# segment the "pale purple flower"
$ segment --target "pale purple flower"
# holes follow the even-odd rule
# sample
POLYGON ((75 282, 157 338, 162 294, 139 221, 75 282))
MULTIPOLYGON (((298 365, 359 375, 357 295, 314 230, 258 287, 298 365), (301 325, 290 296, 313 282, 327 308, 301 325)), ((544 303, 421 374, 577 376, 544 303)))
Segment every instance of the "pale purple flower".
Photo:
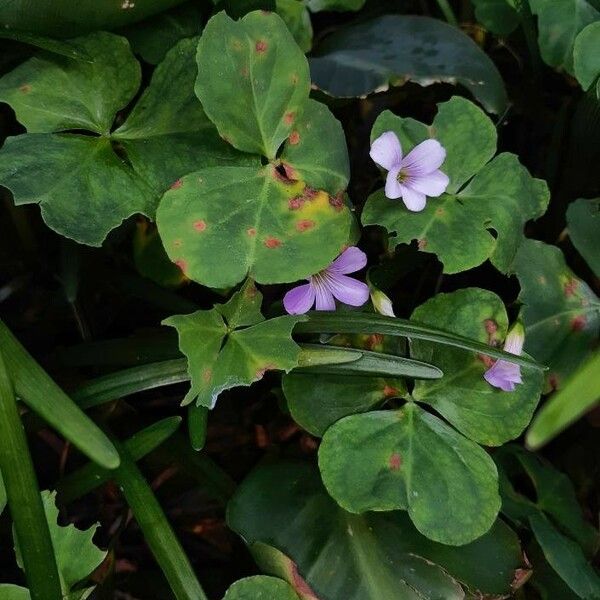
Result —
POLYGON ((287 292, 283 300, 285 310, 290 314, 303 314, 310 310, 314 303, 316 310, 334 311, 336 307, 335 299, 352 306, 360 306, 367 302, 369 295, 369 287, 364 283, 347 276, 347 274, 356 272, 365 267, 367 260, 366 254, 356 247, 350 247, 345 250, 325 269, 310 277, 307 284, 298 286, 287 292))
MULTIPOLYGON (((522 383, 521 373, 519 365, 500 359, 495 362, 484 374, 484 378, 489 384, 502 390, 508 392, 514 391, 515 385, 522 383)), ((524 342, 524 328, 518 321, 512 328, 507 335, 503 349, 507 352, 517 355, 521 355, 524 342)))
POLYGON ((427 196, 434 197, 440 196, 446 189, 449 183, 449 177, 438 169, 446 158, 446 152, 442 145, 436 140, 432 139, 425 140, 416 146, 403 158, 400 140, 393 131, 387 131, 377 138, 371 145, 370 156, 376 163, 388 171, 385 187, 385 196, 391 199, 401 198, 408 209, 417 212, 425 208, 427 196))

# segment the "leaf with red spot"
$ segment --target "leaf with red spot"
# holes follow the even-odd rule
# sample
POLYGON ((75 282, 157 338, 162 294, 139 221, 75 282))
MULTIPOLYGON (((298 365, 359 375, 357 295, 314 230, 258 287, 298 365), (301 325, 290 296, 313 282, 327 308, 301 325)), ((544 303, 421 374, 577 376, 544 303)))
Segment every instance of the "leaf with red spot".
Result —
POLYGON ((195 89, 209 118, 213 121, 222 137, 237 149, 274 159, 280 146, 292 131, 308 99, 310 80, 307 60, 283 21, 277 14, 264 11, 253 11, 237 22, 222 12, 211 18, 204 29, 198 48, 197 58, 199 69, 195 89))
POLYGON ((263 377, 267 371, 278 370, 289 371, 298 365, 300 347, 291 339, 291 332, 296 323, 305 317, 285 316, 265 320, 260 311, 262 296, 249 280, 226 304, 216 304, 212 310, 202 310, 186 315, 175 315, 164 320, 163 324, 175 327, 178 333, 180 349, 188 360, 188 370, 191 380, 191 387, 182 404, 187 404, 196 401, 197 405, 213 408, 221 392, 237 386, 247 386, 263 377))
POLYGON ((581 364, 592 350, 600 332, 600 301, 588 285, 569 269, 559 248, 537 241, 526 239, 520 248, 513 265, 513 270, 519 281, 521 288, 519 300, 522 304, 521 317, 526 327, 525 350, 540 362, 549 366, 548 381, 552 387, 560 387, 565 378, 581 364))
POLYGON ((303 179, 312 187, 325 190, 331 194, 335 195, 345 190, 348 184, 350 173, 349 161, 344 132, 341 125, 325 105, 310 99, 302 116, 294 129, 288 137, 281 156, 281 161, 289 177, 295 179, 303 179))
POLYGON ((353 238, 355 221, 350 209, 336 198, 307 186, 301 181, 291 181, 280 175, 274 166, 270 164, 260 168, 244 167, 215 167, 194 172, 182 178, 180 186, 165 193, 157 212, 157 225, 167 253, 173 262, 184 261, 186 276, 210 287, 222 288, 234 286, 248 275, 260 283, 277 283, 290 282, 309 277, 327 266, 353 238))

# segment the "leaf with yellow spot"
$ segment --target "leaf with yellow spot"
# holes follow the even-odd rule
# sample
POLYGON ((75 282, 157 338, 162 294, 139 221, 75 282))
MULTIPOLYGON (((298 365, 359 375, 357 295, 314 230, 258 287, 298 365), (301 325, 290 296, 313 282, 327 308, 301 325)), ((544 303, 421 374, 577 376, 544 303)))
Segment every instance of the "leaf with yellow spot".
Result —
POLYGON ((306 278, 326 267, 352 239, 355 223, 352 213, 340 196, 333 197, 307 186, 302 181, 291 181, 280 175, 274 166, 270 164, 258 169, 251 167, 217 167, 204 169, 183 177, 177 186, 164 195, 157 212, 157 224, 165 248, 172 261, 179 265, 189 278, 210 287, 221 288, 234 286, 248 275, 260 283, 284 283, 306 278))
POLYGON ((220 393, 233 387, 246 386, 261 379, 268 370, 282 370, 288 372, 298 365, 300 348, 291 338, 292 328, 305 317, 287 315, 265 321, 260 311, 262 296, 250 280, 226 303, 216 305, 212 310, 200 310, 188 315, 175 315, 164 320, 163 324, 174 327, 178 331, 180 348, 188 360, 188 370, 191 380, 191 387, 182 404, 188 404, 196 400, 197 405, 213 408, 220 393))

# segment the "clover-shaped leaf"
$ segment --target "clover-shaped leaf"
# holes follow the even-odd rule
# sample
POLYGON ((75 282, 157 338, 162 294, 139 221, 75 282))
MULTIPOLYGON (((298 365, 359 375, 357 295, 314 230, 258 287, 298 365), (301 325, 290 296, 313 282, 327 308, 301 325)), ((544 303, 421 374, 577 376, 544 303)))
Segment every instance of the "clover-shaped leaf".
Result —
POLYGON ((561 382, 580 365, 590 352, 600 332, 600 300, 585 282, 574 275, 566 264, 560 249, 528 238, 523 243, 514 261, 513 268, 521 287, 519 299, 522 304, 521 316, 526 328, 525 350, 540 362, 550 367, 548 378, 551 387, 560 387, 561 382))
MULTIPOLYGON (((530 421, 541 394, 543 377, 540 371, 528 369, 522 371, 523 384, 517 386, 513 392, 505 392, 491 386, 483 379, 484 372, 490 365, 484 358, 458 350, 414 341, 412 357, 430 362, 442 369, 448 375, 436 381, 417 381, 413 393, 415 400, 428 404, 465 435, 480 444, 497 446, 517 437, 523 431, 530 421)), ((448 294, 439 294, 416 309, 411 317, 418 322, 442 328, 491 345, 500 345, 506 337, 508 322, 503 302, 492 292, 476 288, 467 288, 448 294)))
POLYGON ((275 577, 261 575, 257 575, 241 579, 233 583, 228 589, 223 600, 300 600, 292 587, 286 582, 275 577))
POLYGON ((260 283, 289 282, 308 277, 326 267, 352 238, 354 223, 353 215, 340 196, 332 197, 325 192, 308 187, 302 181, 293 182, 281 176, 273 164, 261 168, 241 167, 217 167, 200 170, 181 179, 176 187, 166 193, 157 212, 157 224, 168 256, 179 265, 188 277, 210 287, 225 287, 234 285, 249 275, 260 283))
POLYGON ((383 129, 395 131, 400 140, 405 154, 418 143, 429 137, 437 138, 447 151, 447 159, 440 169, 451 178, 447 192, 439 198, 430 198, 424 210, 418 213, 408 212, 399 201, 387 199, 382 189, 369 196, 361 218, 365 225, 382 225, 394 236, 389 239, 393 246, 417 239, 419 250, 435 253, 443 264, 445 273, 455 273, 475 267, 489 258, 500 271, 507 273, 523 237, 523 226, 528 221, 544 214, 549 198, 546 182, 532 177, 515 155, 508 153, 499 154, 489 162, 496 145, 496 133, 491 123, 482 111, 468 101, 458 97, 440 105, 432 126, 426 126, 411 119, 403 119, 384 112, 372 128, 374 139, 383 129))
POLYGON ((76 61, 52 54, 42 54, 27 61, 0 80, 0 99, 9 103, 28 130, 27 134, 9 138, 0 152, 0 183, 11 190, 16 204, 38 203, 47 224, 59 233, 82 243, 100 245, 109 231, 133 214, 140 212, 152 218, 159 198, 177 178, 195 169, 216 164, 254 164, 257 159, 237 153, 220 139, 194 94, 193 87, 197 69, 194 57, 196 42, 191 39, 182 40, 157 68, 149 85, 123 125, 112 131, 116 113, 132 100, 140 84, 140 68, 124 38, 112 34, 100 32, 72 41, 74 45, 90 55, 92 62, 76 61))
POLYGON ((307 60, 278 14, 265 11, 254 11, 235 22, 223 11, 210 19, 203 32, 197 51, 198 73, 195 89, 207 114, 216 126, 222 137, 239 150, 262 155, 273 160, 281 144, 294 128, 308 98, 309 88, 309 74, 307 60))
POLYGON ((260 311, 262 296, 250 280, 225 304, 217 304, 212 310, 201 310, 188 315, 176 315, 168 318, 162 323, 175 327, 178 333, 180 348, 188 360, 188 369, 191 379, 191 388, 182 403, 187 404, 196 400, 198 405, 213 408, 221 392, 237 386, 247 386, 261 379, 268 370, 283 370, 287 372, 297 366, 300 348, 290 337, 294 325, 304 317, 283 316, 265 321, 260 311))
POLYGON ((259 466, 241 484, 228 505, 227 516, 228 525, 242 536, 263 571, 284 578, 292 584, 303 599, 338 600, 386 600, 394 598, 410 600, 436 599, 453 600, 475 597, 498 598, 508 596, 517 570, 524 566, 517 536, 501 521, 497 521, 488 533, 475 541, 459 548, 446 546, 429 540, 417 531, 405 511, 384 512, 370 512, 359 515, 347 512, 329 497, 315 468, 304 462, 282 461, 259 466))

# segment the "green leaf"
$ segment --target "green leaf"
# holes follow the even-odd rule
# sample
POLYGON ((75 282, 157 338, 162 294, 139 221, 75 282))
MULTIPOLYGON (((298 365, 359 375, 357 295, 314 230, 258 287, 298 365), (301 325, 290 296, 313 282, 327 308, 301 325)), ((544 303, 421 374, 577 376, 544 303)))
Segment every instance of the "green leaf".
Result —
POLYGON ((31 600, 31 596, 29 590, 26 588, 11 584, 0 584, 0 596, 4 600, 31 600))
POLYGON ((45 133, 70 129, 84 129, 108 136, 117 111, 128 104, 140 85, 141 77, 140 67, 133 55, 126 39, 106 32, 99 32, 70 42, 77 48, 94 59, 90 62, 74 60, 53 54, 43 53, 30 59, 0 79, 0 100, 10 104, 19 120, 27 129, 29 133, 45 133), (62 83, 57 89, 57 81, 62 83))
POLYGON ((283 20, 294 38, 296 42, 303 52, 309 52, 312 46, 313 30, 310 15, 303 0, 276 0, 276 11, 283 20))
POLYGON ((306 0, 307 6, 312 12, 329 11, 359 11, 364 5, 367 0, 306 0))
POLYGON ((441 105, 432 125, 428 128, 410 119, 395 118, 388 113, 374 129, 374 135, 384 127, 396 132, 402 141, 404 154, 433 133, 448 152, 446 161, 441 168, 451 179, 448 191, 439 198, 430 198, 424 210, 417 213, 409 212, 399 200, 386 199, 383 188, 370 196, 363 211, 362 220, 364 225, 381 225, 396 236, 389 239, 392 247, 416 239, 420 250, 435 253, 443 264, 445 273, 457 273, 477 266, 489 258, 496 267, 504 273, 508 271, 523 237, 523 227, 528 220, 537 218, 544 213, 549 199, 546 182, 532 177, 514 154, 504 153, 487 162, 494 152, 496 136, 490 121, 475 105, 463 99, 454 98, 441 105), (463 183, 474 176, 463 188, 463 183))
POLYGON ((81 60, 91 62, 91 58, 81 49, 68 42, 56 40, 51 38, 22 31, 17 31, 4 29, 0 31, 0 39, 7 39, 17 41, 26 44, 63 56, 76 60, 81 60))
POLYGON ((199 43, 197 57, 199 69, 195 90, 207 114, 217 127, 221 136, 239 150, 263 155, 273 160, 280 145, 291 132, 306 103, 309 91, 308 62, 280 17, 274 13, 255 11, 246 15, 239 21, 234 21, 223 12, 216 15, 207 23, 199 43))
POLYGON ((558 3, 554 0, 529 0, 532 13, 538 16, 538 39, 542 58, 548 65, 565 70, 573 74, 573 47, 577 36, 584 27, 600 18, 600 12, 587 0, 562 0, 558 3))
POLYGON ((319 451, 319 465, 324 484, 331 495, 343 508, 354 513, 376 510, 406 509, 417 529, 431 539, 449 545, 461 545, 471 542, 488 531, 496 518, 500 505, 496 467, 485 451, 453 430, 438 418, 424 411, 412 401, 399 410, 389 411, 377 411, 345 417, 330 427, 324 435, 319 451))
MULTIPOLYGON (((462 351, 433 345, 428 342, 414 341, 412 348, 414 357, 437 365, 446 373, 442 379, 435 381, 416 381, 413 393, 414 399, 428 404, 467 437, 483 445, 497 446, 519 436, 529 423, 540 397, 543 381, 542 373, 538 371, 527 371, 522 373, 523 383, 512 392, 504 392, 489 385, 482 377, 491 364, 478 355, 465 356, 462 351)), ((452 293, 437 295, 413 311, 412 319, 433 326, 439 326, 491 345, 500 345, 506 337, 508 322, 505 308, 500 298, 493 293, 479 288, 465 288, 452 293)))
POLYGON ((551 397, 538 413, 527 433, 526 440, 527 446, 533 450, 537 450, 550 441, 571 424, 582 416, 600 401, 600 352, 596 351, 588 360, 579 367, 567 381, 562 389, 551 397))
POLYGON ((289 135, 281 156, 281 161, 289 178, 295 180, 303 180, 313 188, 322 189, 333 195, 340 193, 346 189, 350 176, 350 167, 344 132, 342 126, 325 105, 311 99, 308 102, 296 128, 289 135))
POLYGON ((406 390, 402 379, 376 377, 312 374, 297 369, 283 377, 283 389, 291 415, 298 424, 310 433, 319 437, 324 434, 328 427, 343 417, 353 414, 365 412, 381 404, 391 397, 402 396, 406 390))
POLYGON ((543 514, 533 514, 529 520, 533 531, 546 559, 561 577, 578 596, 586 600, 595 600, 600 597, 600 577, 585 558, 579 546, 574 542, 560 533, 548 520, 543 514))
POLYGON ((514 0, 471 0, 474 6, 476 19, 480 23, 491 32, 501 36, 506 36, 513 32, 518 26, 520 22, 519 15, 514 6, 514 0))
POLYGON ((573 244, 586 261, 595 274, 600 278, 600 198, 594 199, 579 199, 571 203, 568 208, 566 213, 569 236, 573 244))
POLYGON ((345 511, 328 496, 314 467, 306 463, 283 461, 258 467, 243 482, 228 505, 227 522, 248 544, 263 571, 282 577, 292 583, 303 600, 379 600, 388 599, 417 600, 439 598, 446 600, 458 600, 466 597, 458 581, 474 595, 502 596, 510 594, 512 581, 522 562, 518 538, 505 524, 498 520, 489 532, 474 542, 461 547, 451 547, 433 542, 418 533, 405 512, 374 512, 357 515, 345 511))
POLYGON ((352 213, 342 200, 305 186, 303 182, 291 182, 281 177, 274 166, 270 164, 259 169, 247 167, 217 167, 201 170, 182 178, 179 187, 166 192, 157 211, 157 224, 168 256, 178 264, 189 278, 211 287, 232 287, 248 275, 261 283, 289 282, 308 277, 327 267, 353 236, 354 219, 352 213))
POLYGON ((109 231, 133 214, 140 213, 153 217, 160 196, 180 176, 195 169, 216 164, 255 164, 255 159, 240 156, 219 138, 193 93, 193 84, 197 69, 194 58, 195 44, 193 40, 184 40, 170 52, 156 70, 150 83, 124 124, 111 134, 115 112, 129 103, 139 87, 139 68, 124 38, 110 34, 91 34, 80 42, 94 57, 94 62, 90 64, 48 55, 42 59, 32 58, 0 80, 0 98, 10 103, 30 133, 7 139, 0 155, 0 183, 12 191, 16 205, 38 203, 47 224, 61 234, 86 244, 100 246, 109 231), (102 135, 57 134, 50 133, 67 129, 85 129, 102 135), (54 91, 56 79, 63 82, 60 95, 54 91), (75 197, 84 199, 76 204, 70 200, 75 197))
MULTIPOLYGON (((69 595, 76 584, 84 579, 102 563, 108 553, 97 548, 92 540, 98 526, 93 526, 86 530, 79 530, 73 525, 62 526, 58 524, 59 512, 55 504, 56 492, 43 491, 42 498, 46 517, 49 526, 52 543, 58 566, 62 591, 65 597, 69 595)), ((15 549, 19 566, 23 569, 20 547, 15 538, 15 549)))
POLYGON ((177 329, 181 349, 188 359, 188 369, 192 382, 191 388, 182 403, 186 404, 196 400, 198 405, 213 408, 220 393, 233 387, 250 384, 261 379, 268 370, 283 370, 287 372, 298 365, 300 347, 291 339, 291 331, 301 317, 283 316, 265 321, 260 311, 262 296, 252 282, 248 282, 225 304, 217 304, 212 310, 203 310, 187 315, 175 315, 162 322, 177 329))
POLYGON ((18 396, 36 413, 58 432, 71 442, 92 460, 103 467, 111 469, 119 465, 119 460, 117 452, 106 436, 95 424, 61 389, 29 354, 0 320, 0 346, 3 350, 7 368, 18 396))
POLYGON ((340 29, 325 39, 318 47, 310 62, 312 78, 315 85, 326 93, 339 97, 363 96, 396 84, 412 81, 421 85, 429 85, 436 82, 445 82, 464 85, 488 111, 498 113, 503 111, 507 101, 502 78, 489 57, 466 35, 457 28, 435 19, 421 16, 387 15, 340 29))
POLYGON ((573 51, 573 66, 574 74, 584 90, 588 90, 598 78, 600 74, 600 15, 599 13, 598 20, 588 25, 580 31, 575 40, 573 51))
POLYGON ((299 600, 297 595, 292 587, 283 580, 273 577, 260 575, 240 579, 230 586, 222 600, 299 600))
POLYGON ((526 328, 525 351, 551 368, 548 377, 551 387, 561 387, 563 380, 584 361, 600 331, 600 302, 586 283, 575 276, 565 263, 562 253, 558 248, 530 239, 523 241, 513 266, 521 287, 519 301, 523 304, 521 316, 526 328))

